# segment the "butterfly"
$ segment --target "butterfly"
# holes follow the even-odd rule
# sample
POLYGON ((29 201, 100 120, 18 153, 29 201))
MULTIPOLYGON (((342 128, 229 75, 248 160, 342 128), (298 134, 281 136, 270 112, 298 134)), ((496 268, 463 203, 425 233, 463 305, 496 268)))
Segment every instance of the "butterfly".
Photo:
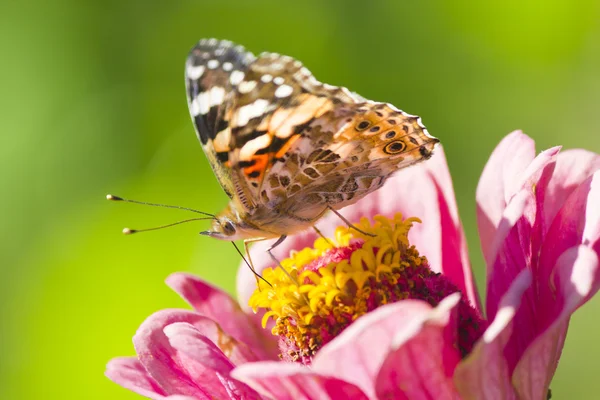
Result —
POLYGON ((240 46, 224 40, 204 39, 191 49, 184 68, 188 105, 197 135, 215 175, 230 200, 226 208, 214 218, 211 229, 202 233, 214 238, 231 241, 242 239, 246 242, 276 238, 281 242, 286 236, 311 227, 329 210, 334 212, 357 201, 381 187, 394 172, 429 158, 439 140, 429 134, 419 117, 406 113, 389 104, 370 101, 344 88, 321 83, 298 60, 274 53, 262 53, 257 57, 240 46))

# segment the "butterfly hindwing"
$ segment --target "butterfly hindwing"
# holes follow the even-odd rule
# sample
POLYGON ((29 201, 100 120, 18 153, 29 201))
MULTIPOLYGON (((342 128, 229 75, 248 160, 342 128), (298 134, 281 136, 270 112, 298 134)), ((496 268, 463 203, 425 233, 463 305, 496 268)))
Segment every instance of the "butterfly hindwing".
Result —
POLYGON ((281 208, 302 218, 313 218, 320 213, 328 206, 340 208, 353 203, 368 194, 380 188, 391 174, 399 169, 429 158, 437 139, 430 136, 418 117, 407 114, 387 104, 371 102, 363 102, 342 107, 337 116, 323 115, 324 122, 315 119, 309 128, 308 137, 327 136, 326 143, 316 141, 309 147, 310 153, 303 155, 301 149, 291 149, 289 157, 295 157, 293 169, 277 164, 270 172, 270 179, 277 187, 277 181, 286 183, 285 188, 279 187, 274 188, 272 197, 282 199, 281 208))

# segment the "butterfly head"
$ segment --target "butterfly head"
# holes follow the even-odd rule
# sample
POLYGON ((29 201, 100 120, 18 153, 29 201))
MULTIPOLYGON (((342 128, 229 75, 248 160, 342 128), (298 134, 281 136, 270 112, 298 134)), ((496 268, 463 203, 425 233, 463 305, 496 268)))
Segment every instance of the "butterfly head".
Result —
POLYGON ((209 236, 223 240, 236 240, 238 231, 237 230, 235 221, 226 216, 217 216, 213 221, 211 229, 207 231, 199 232, 203 235, 209 236))
POLYGON ((265 233, 246 220, 241 213, 238 212, 236 207, 230 203, 227 208, 217 215, 213 220, 211 229, 206 231, 200 232, 200 234, 222 240, 231 241, 265 236, 265 233))

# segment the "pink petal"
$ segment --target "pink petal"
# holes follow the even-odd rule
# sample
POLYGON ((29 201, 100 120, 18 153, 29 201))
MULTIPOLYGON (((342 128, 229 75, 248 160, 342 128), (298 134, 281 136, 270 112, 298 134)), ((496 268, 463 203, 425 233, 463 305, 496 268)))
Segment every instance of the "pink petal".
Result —
POLYGON ((537 265, 538 257, 542 243, 544 197, 555 166, 555 161, 560 148, 556 147, 542 152, 528 165, 526 169, 516 180, 519 190, 512 195, 503 212, 503 218, 496 227, 495 235, 486 255, 486 261, 488 268, 488 285, 487 310, 488 318, 493 319, 499 298, 504 295, 510 284, 523 269, 533 265, 537 265), (507 223, 510 228, 507 235, 506 230, 507 223), (513 207, 510 203, 519 203, 513 207), (517 213, 523 213, 520 218, 517 213))
POLYGON ((504 210, 502 218, 498 225, 495 236, 489 249, 490 258, 486 259, 486 263, 493 268, 488 267, 487 292, 486 310, 488 319, 493 320, 498 309, 500 300, 505 294, 517 275, 527 268, 527 263, 526 256, 523 252, 521 245, 521 237, 518 230, 517 224, 523 217, 527 204, 531 199, 527 190, 522 190, 513 197, 504 210))
POLYGON ((261 359, 277 359, 278 350, 276 341, 271 333, 261 327, 259 323, 242 311, 238 303, 225 292, 211 285, 192 275, 183 273, 174 273, 167 278, 166 283, 192 306, 197 312, 208 317, 218 323, 225 332, 240 342, 244 343, 261 359))
POLYGON ((573 312, 597 292, 600 287, 600 268, 598 255, 587 246, 581 245, 567 250, 558 260, 555 270, 555 277, 554 282, 557 300, 555 304, 547 303, 546 306, 554 309, 555 318, 549 326, 526 350, 514 370, 513 381, 520 399, 524 400, 545 398, 552 378, 556 370, 563 346, 570 317, 573 312))
POLYGON ((301 365, 292 363, 270 362, 266 361, 238 366, 231 374, 234 378, 243 382, 265 396, 279 400, 310 400, 333 399, 364 400, 369 399, 360 389, 351 383, 332 377, 322 376, 301 365))
MULTIPOLYGON (((513 198, 504 212, 505 217, 501 223, 497 235, 506 235, 492 268, 488 273, 488 294, 486 306, 488 318, 494 320, 499 309, 499 301, 509 291, 512 284, 522 272, 531 268, 533 255, 533 243, 532 238, 535 234, 535 225, 528 219, 527 211, 535 201, 528 190, 524 189, 513 198)), ((536 314, 542 312, 543 304, 537 302, 536 290, 530 288, 523 293, 524 298, 516 315, 514 324, 519 327, 518 335, 512 336, 509 340, 511 344, 507 346, 512 350, 505 354, 509 369, 511 373, 519 358, 525 349, 536 336, 536 314)))
POLYGON ((187 359, 180 356, 179 352, 172 346, 164 332, 165 327, 174 323, 183 322, 191 324, 220 348, 235 365, 258 359, 246 347, 224 333, 216 323, 208 318, 191 311, 181 310, 162 310, 150 316, 143 322, 133 339, 137 354, 142 364, 148 372, 168 394, 181 394, 195 396, 201 399, 208 398, 210 393, 205 388, 216 383, 217 379, 202 381, 197 381, 192 378, 196 364, 186 363, 187 359))
POLYGON ((376 379, 377 399, 409 399, 413 400, 446 399, 459 399, 452 378, 456 366, 461 358, 455 346, 457 330, 455 308, 460 299, 460 295, 454 294, 445 299, 434 309, 424 314, 416 315, 413 319, 405 320, 405 325, 398 330, 393 341, 391 351, 384 361, 376 379))
POLYGON ((164 332, 173 348, 178 351, 178 356, 187 367, 188 372, 195 371, 192 379, 197 382, 207 382, 212 385, 204 387, 213 397, 235 399, 258 399, 259 397, 254 391, 242 383, 230 378, 229 375, 234 365, 215 344, 188 323, 175 323, 165 327, 164 332), (193 369, 188 366, 194 365, 193 369))
POLYGON ((493 152, 484 169, 478 184, 476 195, 477 203, 477 218, 483 253, 486 258, 494 238, 503 213, 512 195, 518 191, 520 182, 519 178, 535 156, 535 142, 520 131, 514 131, 501 141, 493 152))
MULTIPOLYGON (((409 238, 419 251, 427 257, 431 266, 435 271, 444 273, 467 297, 474 307, 479 307, 479 300, 469 263, 465 237, 459 218, 451 180, 442 146, 437 146, 434 156, 428 161, 398 172, 381 188, 356 203, 341 210, 341 214, 352 222, 359 221, 361 217, 372 217, 378 214, 391 218, 399 211, 407 218, 415 216, 420 218, 424 223, 415 225, 411 231, 409 238), (419 188, 405 192, 404 188, 419 188), (404 191, 406 195, 397 196, 404 191)), ((311 247, 317 236, 312 230, 288 238, 273 251, 277 258, 287 258, 291 250, 299 250, 307 246, 311 247)), ((243 308, 256 287, 255 280, 247 266, 242 265, 238 277, 238 294, 243 308)), ((273 264, 265 251, 273 241, 258 243, 250 250, 255 268, 259 271, 273 264)), ((316 224, 325 235, 331 235, 335 229, 344 223, 334 214, 330 213, 316 224)))
POLYGON ((375 395, 375 379, 383 362, 389 351, 395 333, 406 325, 406 321, 428 314, 432 307, 423 301, 413 300, 405 300, 399 302, 383 306, 359 318, 336 338, 322 348, 313 359, 312 367, 314 371, 327 376, 332 376, 352 383, 356 385, 372 399, 375 395))
POLYGON ((543 269, 539 272, 542 283, 547 281, 558 257, 567 249, 582 243, 591 247, 600 252, 600 196, 600 170, 588 178, 573 190, 556 216, 547 234, 546 240, 543 246, 540 262, 543 269))
POLYGON ((147 372, 137 358, 133 357, 120 357, 109 360, 105 374, 109 379, 121 386, 141 395, 154 400, 166 398, 166 393, 158 384, 147 372))
POLYGON ((514 331, 514 318, 521 305, 524 292, 530 287, 532 280, 531 271, 526 269, 520 273, 500 302, 498 311, 494 319, 480 340, 466 359, 461 362, 457 368, 454 377, 455 384, 464 399, 508 400, 517 398, 511 383, 509 367, 504 357, 505 347, 514 331))
POLYGON ((555 171, 547 190, 545 216, 545 224, 549 227, 552 221, 570 194, 584 181, 595 172, 600 170, 600 155, 583 149, 574 149, 561 152, 558 157, 555 171))

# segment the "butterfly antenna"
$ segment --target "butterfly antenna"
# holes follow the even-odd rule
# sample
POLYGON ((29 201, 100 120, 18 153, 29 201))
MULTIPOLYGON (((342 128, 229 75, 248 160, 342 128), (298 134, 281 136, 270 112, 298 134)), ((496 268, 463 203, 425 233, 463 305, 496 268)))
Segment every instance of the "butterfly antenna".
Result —
POLYGON ((109 194, 105 198, 110 201, 119 201, 156 207, 170 208, 184 210, 196 213, 210 217, 213 219, 217 219, 215 215, 190 208, 186 207, 171 205, 162 204, 156 203, 144 202, 135 200, 127 199, 109 194))
POLYGON ((124 228, 122 232, 126 235, 137 233, 150 231, 162 229, 189 222, 201 220, 208 220, 213 219, 210 217, 202 217, 198 218, 193 218, 179 221, 172 223, 151 228, 141 229, 137 229, 124 228))
POLYGON ((263 281, 268 285, 271 287, 273 286, 264 278, 261 275, 257 273, 242 253, 235 243, 234 241, 231 242, 238 253, 252 272, 255 276, 263 281))

